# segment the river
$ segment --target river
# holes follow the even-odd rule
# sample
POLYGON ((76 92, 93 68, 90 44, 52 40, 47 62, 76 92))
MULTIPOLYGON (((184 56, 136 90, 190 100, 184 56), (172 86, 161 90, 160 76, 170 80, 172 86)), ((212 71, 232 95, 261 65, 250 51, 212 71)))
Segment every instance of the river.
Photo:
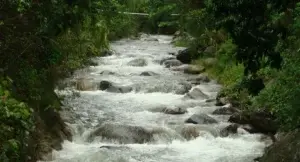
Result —
MULTIPOLYGON (((260 156, 267 144, 263 139, 263 134, 251 134, 239 129, 238 133, 223 138, 219 134, 220 130, 229 125, 227 121, 230 116, 222 115, 212 115, 212 112, 218 108, 214 102, 207 102, 206 98, 201 99, 187 99, 184 94, 178 93, 178 89, 182 89, 182 83, 187 82, 188 78, 193 77, 180 71, 175 71, 160 64, 161 60, 173 56, 169 53, 175 53, 182 48, 171 46, 172 37, 160 35, 145 35, 140 39, 136 40, 130 39, 124 39, 110 43, 115 52, 112 56, 102 57, 93 59, 99 66, 92 66, 75 74, 74 78, 82 77, 90 79, 97 83, 104 80, 112 82, 119 86, 131 87, 134 91, 127 93, 116 93, 98 90, 80 91, 80 96, 67 98, 64 102, 66 106, 71 108, 64 111, 66 121, 73 131, 73 142, 64 141, 62 151, 53 151, 52 162, 188 162, 252 162, 254 158, 260 156), (189 124, 184 121, 196 113, 202 113, 216 119, 219 123, 205 124, 189 124), (174 115, 160 111, 162 107, 169 108, 179 108, 186 109, 187 113, 174 115), (143 59, 146 66, 134 66, 127 64, 134 59, 143 59), (188 138, 190 132, 197 132, 197 138, 188 138), (151 72, 149 76, 139 75, 143 72, 151 72), (94 131, 98 129, 98 133, 96 136, 94 131)), ((198 88, 210 98, 214 99, 221 87, 214 81, 192 86, 198 88)))

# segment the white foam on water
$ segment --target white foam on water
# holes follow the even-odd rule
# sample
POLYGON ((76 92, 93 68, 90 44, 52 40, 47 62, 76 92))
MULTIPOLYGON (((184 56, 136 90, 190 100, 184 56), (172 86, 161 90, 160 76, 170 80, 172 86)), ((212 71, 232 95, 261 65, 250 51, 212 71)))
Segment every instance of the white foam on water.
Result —
MULTIPOLYGON (((219 121, 219 124, 207 125, 207 126, 217 130, 228 125, 228 116, 215 116, 211 114, 217 107, 202 100, 191 100, 183 99, 184 95, 174 94, 172 90, 177 88, 180 82, 187 80, 187 76, 179 72, 172 71, 160 65, 158 60, 165 58, 170 57, 169 52, 175 52, 183 48, 175 48, 170 45, 172 38, 168 36, 154 35, 147 36, 145 34, 142 38, 155 38, 159 41, 133 40, 126 39, 118 41, 112 43, 112 47, 116 54, 111 56, 95 59, 100 66, 92 67, 81 74, 96 81, 107 80, 120 85, 132 86, 140 89, 132 92, 123 94, 119 93, 111 93, 103 91, 88 91, 80 92, 80 97, 67 99, 66 104, 74 109, 69 114, 75 116, 75 120, 69 122, 75 133, 73 142, 64 141, 62 151, 53 151, 52 158, 52 162, 187 162, 252 162, 253 159, 261 155, 266 145, 261 139, 261 135, 258 134, 252 135, 240 130, 238 134, 223 138, 214 136, 210 133, 203 130, 198 138, 190 140, 185 140, 175 128, 185 126, 184 121, 195 113, 204 113, 208 114, 219 121), (143 144, 120 144, 115 140, 108 141, 96 140, 92 142, 86 142, 85 140, 89 133, 99 125, 104 122, 117 123, 123 125, 132 125, 144 128, 158 128, 166 130, 166 134, 155 136, 154 141, 143 144), (188 113, 180 115, 170 115, 160 112, 150 111, 160 107, 182 107, 187 108, 188 113), (139 67, 129 66, 128 62, 141 57, 147 61, 147 66, 139 67), (156 72, 158 76, 139 76, 144 71, 156 72), (116 73, 111 75, 101 75, 100 73, 105 70, 116 73), (116 146, 109 149, 105 148, 99 148, 102 146, 116 146)), ((201 89, 204 93, 214 98, 220 89, 220 85, 213 83, 208 83, 195 86, 201 89)), ((67 95, 70 92, 62 91, 59 93, 67 95)))

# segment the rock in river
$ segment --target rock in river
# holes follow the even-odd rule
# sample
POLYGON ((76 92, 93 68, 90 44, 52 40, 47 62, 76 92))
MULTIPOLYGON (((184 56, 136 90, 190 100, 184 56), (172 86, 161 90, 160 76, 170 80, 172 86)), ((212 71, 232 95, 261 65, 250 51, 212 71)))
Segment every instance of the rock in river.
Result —
POLYGON ((118 86, 111 82, 107 81, 103 80, 105 81, 101 81, 98 86, 98 89, 101 90, 105 90, 109 92, 118 93, 128 93, 132 91, 133 89, 132 87, 126 86, 118 86))
POLYGON ((81 78, 77 80, 76 83, 76 89, 82 91, 86 91, 95 90, 97 86, 92 80, 83 78, 81 78))
POLYGON ((178 60, 174 59, 170 59, 172 60, 166 60, 164 63, 165 67, 169 68, 172 67, 179 66, 183 64, 178 60))
POLYGON ((97 136, 99 136, 105 139, 112 140, 116 140, 120 142, 121 143, 144 143, 149 142, 153 139, 153 135, 155 134, 159 134, 161 132, 158 130, 152 130, 148 129, 138 126, 126 125, 110 123, 104 123, 97 128, 92 132, 89 135, 87 140, 89 141, 93 141, 97 136))
POLYGON ((180 50, 177 55, 176 58, 180 61, 185 64, 190 64, 192 61, 192 53, 190 49, 186 49, 184 50, 180 50))
POLYGON ((199 74, 205 71, 205 68, 203 66, 197 65, 189 65, 185 70, 184 68, 184 73, 189 74, 199 74))
POLYGON ((211 117, 206 114, 195 114, 193 115, 185 121, 186 123, 201 124, 211 124, 218 123, 218 121, 211 117))
POLYGON ((145 59, 141 58, 136 58, 138 59, 135 59, 129 62, 128 63, 129 66, 135 66, 142 67, 147 65, 147 61, 145 59))
POLYGON ((185 96, 185 98, 194 99, 209 99, 209 96, 202 92, 201 89, 197 88, 192 89, 189 93, 188 92, 185 96))
POLYGON ((230 116, 229 122, 231 122, 241 124, 249 124, 259 132, 267 134, 270 133, 275 135, 278 129, 278 125, 275 121, 275 120, 274 116, 267 112, 261 111, 256 111, 258 112, 253 112, 249 113, 241 112, 236 113, 230 116))
POLYGON ((157 73, 149 71, 144 71, 146 72, 143 72, 139 75, 144 76, 154 76, 159 75, 157 73))

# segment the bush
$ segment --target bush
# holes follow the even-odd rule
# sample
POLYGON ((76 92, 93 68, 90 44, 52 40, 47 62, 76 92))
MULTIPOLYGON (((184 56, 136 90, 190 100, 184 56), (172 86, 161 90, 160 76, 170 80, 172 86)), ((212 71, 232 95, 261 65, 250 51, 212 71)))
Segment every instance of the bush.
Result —
POLYGON ((299 99, 300 95, 300 77, 299 79, 300 71, 300 61, 299 52, 290 54, 290 55, 286 54, 284 59, 284 63, 282 71, 278 72, 276 77, 273 78, 273 79, 261 93, 255 98, 254 103, 255 107, 270 110, 276 115, 278 120, 281 124, 283 129, 292 129, 296 128, 300 126, 300 103, 299 99))
POLYGON ((1 121, 0 128, 0 153, 1 151, 0 157, 0 161, 22 161, 26 159, 24 154, 28 138, 29 133, 33 127, 32 118, 31 114, 33 110, 29 108, 26 104, 17 100, 11 96, 11 90, 12 86, 10 78, 5 78, 0 75, 0 123, 1 121))

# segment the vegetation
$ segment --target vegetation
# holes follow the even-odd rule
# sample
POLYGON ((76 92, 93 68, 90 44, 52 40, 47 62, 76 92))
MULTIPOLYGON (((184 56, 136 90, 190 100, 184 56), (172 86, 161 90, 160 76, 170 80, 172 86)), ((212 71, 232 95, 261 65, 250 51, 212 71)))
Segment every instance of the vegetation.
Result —
POLYGON ((201 1, 193 0, 188 1, 184 0, 55 0, 49 1, 27 0, 5 0, 0 3, 0 103, 0 161, 27 161, 26 151, 30 138, 37 128, 37 118, 36 114, 50 109, 59 110, 61 105, 54 91, 55 85, 58 80, 71 74, 74 70, 90 64, 90 57, 100 56, 103 51, 109 48, 109 40, 115 40, 123 37, 136 36, 139 31, 153 33, 174 34, 178 29, 180 39, 176 39, 175 45, 187 46, 193 51, 194 63, 204 65, 210 75, 218 79, 225 87, 222 93, 230 98, 242 109, 252 111, 258 109, 263 109, 274 113, 283 129, 291 130, 300 127, 300 104, 297 99, 300 93, 299 85, 300 61, 300 3, 290 0, 260 0, 256 1, 242 0, 205 0, 201 1), (148 13, 151 15, 137 17, 122 13, 127 11, 148 13), (217 60, 212 62, 207 60, 212 58, 217 60), (176 16, 171 14, 181 14, 176 16))
POLYGON ((259 109, 267 110, 273 113, 281 125, 282 129, 290 130, 300 127, 299 117, 300 113, 299 104, 297 100, 299 92, 299 54, 300 8, 300 4, 293 1, 283 1, 275 0, 269 1, 225 0, 205 0, 200 3, 197 1, 191 1, 191 3, 181 3, 181 9, 182 17, 180 23, 180 29, 182 32, 182 39, 177 41, 175 44, 187 44, 190 49, 192 49, 198 60, 194 63, 206 66, 208 73, 219 80, 225 87, 221 94, 227 96, 232 100, 237 102, 241 109, 252 111, 259 109), (213 58, 218 59, 214 65, 206 64, 207 58, 213 58), (216 52, 206 53, 207 49, 214 47, 216 52), (195 39, 187 39, 186 35, 191 35, 195 39), (189 43, 182 43, 182 40, 187 41, 189 43))
MULTIPOLYGON (((100 56, 102 51, 109 48, 108 40, 111 40, 136 34, 139 27, 136 18, 123 14, 119 14, 119 11, 124 11, 129 5, 120 0, 64 0, 42 1, 20 0, 5 0, 0 2, 0 69, 1 73, 0 80, 0 118, 1 122, 0 127, 0 161, 27 161, 28 154, 26 155, 30 137, 37 131, 39 124, 39 118, 45 122, 51 122, 47 117, 35 115, 51 109, 59 110, 61 105, 54 91, 55 85, 58 80, 69 75, 75 70, 89 64, 90 57, 100 56)), ((40 157, 31 157, 31 160, 40 157)), ((48 134, 43 132, 42 135, 48 134)))

